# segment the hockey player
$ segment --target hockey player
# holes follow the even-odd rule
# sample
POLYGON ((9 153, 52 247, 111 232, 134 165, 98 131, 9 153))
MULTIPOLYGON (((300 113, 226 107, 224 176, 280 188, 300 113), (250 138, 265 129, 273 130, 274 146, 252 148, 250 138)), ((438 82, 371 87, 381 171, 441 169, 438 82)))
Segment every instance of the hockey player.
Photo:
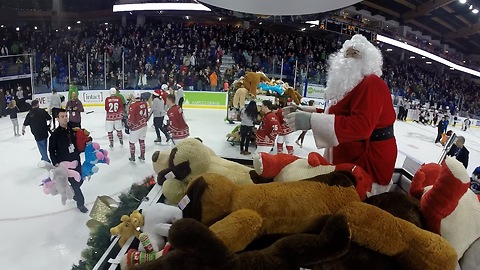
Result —
POLYGON ((276 137, 280 127, 280 124, 277 115, 272 111, 273 105, 271 101, 267 100, 262 100, 262 111, 264 114, 262 121, 256 135, 256 140, 257 148, 256 153, 258 154, 262 152, 269 153, 273 147, 275 142, 276 137))
POLYGON ((278 131, 277 144, 277 153, 283 153, 283 144, 285 143, 287 151, 288 154, 293 155, 294 153, 293 142, 294 140, 293 135, 294 137, 293 131, 288 125, 283 116, 283 112, 282 108, 278 107, 278 109, 274 110, 274 111, 278 118, 280 125, 280 127, 278 131))
POLYGON ((124 110, 124 106, 121 98, 117 96, 117 90, 114 88, 110 88, 110 96, 105 99, 106 123, 106 128, 110 144, 109 145, 110 148, 113 148, 114 144, 113 137, 113 130, 116 130, 117 136, 121 145, 123 145, 123 134, 122 130, 123 126, 122 121, 124 110))
POLYGON ((136 91, 134 94, 135 100, 129 107, 128 120, 128 125, 130 129, 129 141, 130 149, 130 156, 129 160, 132 162, 135 162, 135 143, 138 139, 140 146, 140 153, 139 160, 145 161, 145 139, 147 130, 148 110, 148 106, 146 102, 141 100, 141 93, 136 91))
POLYGON ((169 108, 167 114, 169 119, 168 124, 168 130, 171 134, 171 138, 173 142, 172 147, 182 140, 189 136, 189 127, 186 123, 183 114, 182 110, 179 106, 175 104, 175 95, 169 94, 167 97, 167 105, 169 108))

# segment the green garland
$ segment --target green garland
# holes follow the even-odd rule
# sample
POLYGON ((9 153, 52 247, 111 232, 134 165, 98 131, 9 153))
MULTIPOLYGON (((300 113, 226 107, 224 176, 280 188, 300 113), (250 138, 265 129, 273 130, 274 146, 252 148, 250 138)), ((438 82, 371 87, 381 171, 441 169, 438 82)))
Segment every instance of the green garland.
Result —
POLYGON ((101 225, 95 232, 91 233, 87 244, 89 247, 82 252, 82 258, 77 265, 72 265, 72 270, 88 270, 93 268, 110 245, 111 241, 110 227, 114 227, 120 223, 120 219, 122 215, 129 214, 139 206, 143 198, 147 196, 147 195, 156 183, 154 177, 152 176, 146 178, 142 184, 133 184, 128 192, 122 193, 119 197, 120 200, 118 208, 114 211, 106 216, 108 221, 106 225, 101 225))

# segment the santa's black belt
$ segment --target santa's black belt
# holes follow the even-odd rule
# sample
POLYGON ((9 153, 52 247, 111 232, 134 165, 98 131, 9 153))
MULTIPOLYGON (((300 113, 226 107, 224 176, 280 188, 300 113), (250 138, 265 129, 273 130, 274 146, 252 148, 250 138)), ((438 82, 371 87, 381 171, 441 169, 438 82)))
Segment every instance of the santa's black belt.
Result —
POLYGON ((381 141, 389 139, 394 138, 394 132, 393 125, 387 127, 373 130, 373 131, 370 137, 370 141, 381 141))

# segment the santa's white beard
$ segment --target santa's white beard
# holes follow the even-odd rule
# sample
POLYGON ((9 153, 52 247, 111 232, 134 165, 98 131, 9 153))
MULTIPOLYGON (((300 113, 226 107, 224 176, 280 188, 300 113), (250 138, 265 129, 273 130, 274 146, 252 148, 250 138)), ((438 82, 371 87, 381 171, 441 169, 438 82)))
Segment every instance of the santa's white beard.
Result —
POLYGON ((325 93, 325 99, 334 103, 341 100, 344 97, 360 83, 364 77, 362 70, 362 61, 358 59, 352 58, 345 58, 343 52, 332 55, 329 61, 329 68, 327 72, 327 87, 325 93))

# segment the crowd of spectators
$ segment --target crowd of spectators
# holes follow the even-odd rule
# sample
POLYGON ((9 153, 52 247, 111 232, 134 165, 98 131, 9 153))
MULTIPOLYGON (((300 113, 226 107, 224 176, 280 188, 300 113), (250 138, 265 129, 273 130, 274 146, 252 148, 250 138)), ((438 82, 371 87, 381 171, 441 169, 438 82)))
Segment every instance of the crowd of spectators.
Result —
MULTIPOLYGON (((249 70, 262 71, 277 78, 281 70, 285 80, 292 85, 295 75, 297 84, 302 83, 308 76, 309 82, 325 83, 326 60, 329 54, 337 50, 345 38, 331 33, 318 31, 314 35, 300 32, 279 32, 263 29, 246 29, 224 25, 214 25, 186 24, 170 22, 147 23, 143 26, 128 25, 124 27, 116 24, 83 24, 56 30, 25 28, 18 31, 12 29, 2 32, 4 42, 0 44, 0 54, 5 46, 11 55, 14 48, 20 53, 30 53, 34 54, 35 90, 43 88, 48 91, 52 86, 58 90, 66 89, 70 83, 75 84, 81 89, 107 89, 113 86, 128 89, 153 89, 164 83, 172 85, 179 83, 189 90, 219 90, 224 81, 231 82, 249 70), (224 56, 232 57, 234 64, 221 71, 224 56)), ((419 99, 421 103, 440 102, 442 106, 458 107, 472 114, 480 114, 475 89, 476 85, 457 77, 446 75, 435 69, 416 65, 385 54, 385 79, 394 94, 419 99)), ((19 57, 16 61, 29 60, 19 57)))

